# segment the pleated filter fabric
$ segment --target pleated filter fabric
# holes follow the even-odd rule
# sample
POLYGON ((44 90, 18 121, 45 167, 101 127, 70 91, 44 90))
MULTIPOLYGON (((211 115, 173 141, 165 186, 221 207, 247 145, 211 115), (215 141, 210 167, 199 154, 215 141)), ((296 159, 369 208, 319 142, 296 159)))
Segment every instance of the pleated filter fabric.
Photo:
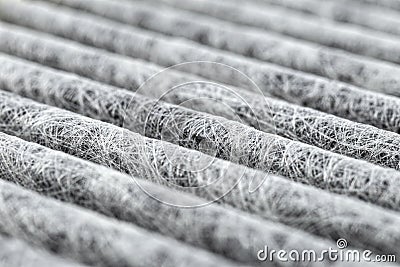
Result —
POLYGON ((340 266, 395 266, 400 253, 400 4, 397 0, 219 0, 0 0, 0 266, 340 266), (268 251, 313 251, 324 259, 272 260, 268 251), (331 247, 341 253, 369 252, 373 260, 383 255, 386 260, 376 261, 334 259, 323 253, 331 247))

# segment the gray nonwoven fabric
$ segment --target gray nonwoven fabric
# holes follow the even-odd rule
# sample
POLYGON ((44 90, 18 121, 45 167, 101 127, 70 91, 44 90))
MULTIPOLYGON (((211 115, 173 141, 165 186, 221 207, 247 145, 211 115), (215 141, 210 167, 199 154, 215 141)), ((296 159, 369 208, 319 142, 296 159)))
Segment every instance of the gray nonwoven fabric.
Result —
POLYGON ((349 51, 353 53, 384 60, 396 63, 400 62, 399 46, 400 40, 398 37, 368 29, 359 26, 320 19, 316 17, 311 17, 303 13, 271 5, 265 7, 249 2, 238 5, 236 1, 223 0, 218 2, 211 0, 185 1, 186 0, 158 0, 166 4, 186 10, 192 11, 211 16, 228 21, 276 32, 323 45, 349 51))
MULTIPOLYGON (((62 151, 127 173, 133 176, 139 177, 183 191, 190 192, 208 200, 226 204, 267 219, 305 230, 311 233, 335 240, 341 237, 352 241, 353 246, 398 254, 397 247, 400 218, 398 214, 358 200, 326 192, 322 190, 258 171, 205 155, 199 152, 176 146, 169 143, 147 138, 115 126, 52 107, 36 103, 9 93, 3 92, 0 99, 0 130, 27 140, 41 144, 53 149, 62 151)), ((352 192, 366 189, 363 184, 356 184, 351 177, 352 192)), ((390 192, 384 187, 390 184, 383 180, 381 197, 390 192)), ((365 195, 376 194, 375 190, 365 191, 365 195)), ((315 169, 315 166, 308 161, 305 165, 315 169)), ((364 166, 357 172, 362 173, 367 168, 364 166)), ((337 186, 339 182, 332 182, 331 187, 337 186)), ((347 172, 337 171, 343 175, 347 172)))
POLYGON ((100 215, 75 206, 44 197, 13 184, 0 180, 0 231, 14 237, 23 239, 29 242, 63 256, 88 264, 98 266, 186 266, 190 265, 195 266, 239 266, 213 254, 186 245, 169 238, 149 232, 133 225, 109 219, 100 215))
MULTIPOLYGON (((309 14, 323 18, 335 21, 358 25, 378 31, 396 35, 400 35, 400 15, 397 11, 378 6, 380 2, 383 3, 386 1, 370 1, 376 3, 377 5, 369 5, 366 0, 365 3, 360 3, 363 1, 349 1, 327 0, 322 1, 314 0, 252 0, 259 4, 264 4, 266 3, 280 6, 309 14)), ((399 2, 397 2, 398 7, 400 8, 399 2)))
POLYGON ((400 22, 395 0, 281 0, 195 0, 191 1, 177 0, 0 0, 0 266, 133 266, 137 267, 174 266, 379 266, 378 261, 394 262, 400 255, 400 95, 398 91, 400 82, 400 37, 395 28, 400 22), (282 252, 290 257, 281 259, 282 252))
MULTIPOLYGON (((174 106, 136 95, 120 95, 114 93, 97 97, 89 92, 87 99, 98 99, 97 104, 87 105, 80 105, 78 109, 81 113, 108 121, 149 137, 164 140, 188 148, 199 150, 211 155, 250 167, 285 176, 291 179, 337 193, 350 195, 392 209, 399 210, 398 194, 399 172, 393 170, 381 168, 377 166, 333 153, 311 146, 274 135, 261 132, 240 123, 174 106), (102 99, 107 99, 108 103, 103 103, 102 99), (89 110, 82 113, 82 109, 89 110)), ((7 127, 17 127, 19 119, 10 119, 9 114, 5 113, 3 130, 7 131, 7 127)), ((16 116, 19 116, 18 107, 24 108, 24 101, 17 101, 12 105, 8 105, 4 102, 3 110, 8 110, 9 106, 15 108, 16 116)), ((27 113, 28 123, 37 124, 30 120, 32 116, 27 113)), ((21 116, 22 128, 27 123, 21 116)), ((28 106, 31 102, 25 101, 28 106)), ((79 100, 71 102, 79 103, 79 100)), ((10 102, 14 101, 9 97, 10 102)), ((54 119, 58 120, 55 114, 54 119)))
MULTIPOLYGON (((399 157, 400 136, 394 133, 381 130, 371 126, 350 121, 311 109, 291 104, 271 98, 261 98, 257 95, 232 87, 228 89, 211 83, 205 83, 187 82, 178 89, 167 91, 152 85, 159 82, 159 78, 145 85, 146 89, 141 88, 137 94, 133 94, 127 91, 33 63, 0 53, 0 88, 40 102, 62 108, 133 130, 144 134, 153 115, 148 115, 155 110, 164 110, 172 107, 165 104, 164 101, 219 116, 242 123, 268 133, 272 133, 354 158, 361 159, 386 167, 400 170, 399 157), (140 95, 156 96, 161 101, 151 100, 140 95), (138 122, 131 118, 146 118, 138 122), (134 103, 142 103, 141 107, 134 103), (157 88, 152 90, 146 88, 157 88)), ((164 113, 167 121, 172 124, 173 111, 155 113, 159 115, 164 113)), ((165 138, 162 133, 155 135, 149 133, 151 137, 158 137, 165 138)), ((173 107, 183 113, 189 113, 186 109, 173 107)), ((173 75, 169 75, 171 82, 178 82, 173 75)), ((216 144, 209 135, 209 143, 216 144)), ((192 112, 200 119, 201 114, 192 112)), ((178 121, 176 125, 184 125, 178 121)))
MULTIPOLYGON (((165 47, 159 46, 160 51, 147 52, 154 42, 149 40, 148 44, 143 44, 141 48, 146 55, 151 54, 156 58, 166 58, 169 53, 167 62, 157 62, 166 65, 182 63, 182 61, 197 60, 191 56, 197 54, 199 58, 203 58, 229 64, 240 69, 250 77, 264 94, 285 99, 290 102, 307 106, 356 121, 373 125, 388 130, 398 132, 400 123, 400 99, 364 90, 348 85, 276 66, 272 67, 251 61, 252 65, 242 64, 244 59, 223 61, 227 58, 222 51, 214 54, 209 57, 209 53, 199 55, 198 48, 189 51, 185 57, 177 57, 174 51, 167 52, 165 47)), ((152 65, 139 60, 108 53, 104 51, 80 45, 76 43, 0 22, 0 51, 74 73, 116 86, 136 90, 153 76, 163 70, 160 66, 152 65), (73 57, 73 62, 69 59, 73 57)), ((246 89, 255 90, 254 85, 249 87, 249 81, 230 68, 220 68, 218 64, 213 66, 200 64, 179 65, 179 69, 201 75, 212 80, 229 83, 246 89)), ((173 79, 170 75, 166 80, 157 79, 159 88, 168 88, 176 85, 185 80, 180 73, 175 73, 173 79)), ((125 45, 126 49, 132 49, 143 42, 126 41, 125 45)), ((112 46, 114 42, 114 37, 110 40, 112 46)), ((108 36, 113 36, 113 32, 109 32, 108 36)), ((94 45, 100 45, 97 40, 94 45)), ((230 55, 227 59, 233 59, 230 55)), ((244 61, 250 63, 249 59, 244 61)), ((97 34, 94 40, 98 39, 97 34)), ((85 36, 86 41, 90 40, 85 36)))
MULTIPOLYGON (((331 79, 344 81, 371 90, 396 95, 400 94, 396 87, 388 83, 400 84, 396 80, 400 73, 400 68, 396 65, 381 61, 374 60, 338 50, 261 30, 237 25, 197 14, 159 5, 162 0, 144 1, 140 0, 134 1, 114 1, 94 0, 90 1, 80 0, 46 0, 100 15, 126 24, 169 35, 183 37, 208 46, 233 52, 238 54, 302 71, 317 74, 331 79)), ((36 21, 35 16, 42 16, 46 9, 51 6, 44 3, 34 1, 34 3, 27 3, 25 7, 13 4, 8 8, 4 8, 3 19, 33 27, 31 20, 36 21), (35 9, 38 14, 29 16, 35 9), (23 23, 21 17, 25 18, 27 22, 23 23)))
MULTIPOLYGON (((257 169, 282 175, 295 180, 334 192, 355 196, 363 200, 396 210, 399 208, 398 192, 399 194, 400 173, 394 170, 386 169, 361 161, 346 157, 271 134, 265 134, 239 123, 182 108, 136 94, 132 94, 112 87, 104 87, 100 84, 68 75, 58 75, 54 72, 47 72, 40 76, 41 68, 33 69, 29 72, 17 71, 21 76, 14 78, 13 73, 7 70, 7 64, 2 64, 2 76, 0 83, 6 89, 37 100, 120 126, 149 137, 164 140, 188 148, 195 149, 211 155, 257 169)), ((330 131, 336 134, 335 129, 343 130, 342 135, 348 138, 350 132, 354 132, 354 138, 349 140, 350 154, 369 153, 370 157, 375 156, 376 161, 385 164, 390 164, 389 159, 393 159, 393 167, 397 168, 397 134, 381 132, 374 128, 362 127, 357 132, 353 129, 359 125, 348 122, 348 129, 344 128, 343 122, 339 121, 336 125, 328 124, 332 119, 328 117, 322 124, 328 125, 327 132, 316 136, 315 140, 323 141, 319 136, 326 136, 330 131), (369 143, 371 147, 363 151, 357 150, 358 144, 369 143), (378 154, 378 151, 385 142, 389 149, 378 154), (371 137, 361 138, 369 133, 371 137)), ((294 124, 289 118, 286 127, 278 121, 272 121, 270 127, 280 132, 294 124)), ((287 108, 280 111, 279 105, 273 110, 282 116, 291 116, 287 108)), ((16 125, 17 120, 7 119, 9 127, 16 125)), ((308 131, 295 128, 294 131, 299 131, 299 136, 308 131)), ((261 107, 257 102, 254 107, 261 107)), ((297 125, 301 126, 301 118, 297 125)), ((331 144, 327 143, 327 149, 331 144)))
POLYGON ((0 235, 0 266, 13 267, 41 267, 45 266, 64 267, 83 267, 85 266, 71 261, 69 261, 51 254, 47 252, 42 249, 32 247, 32 246, 20 240, 6 236, 0 235))
MULTIPOLYGON (((386 9, 400 11, 400 3, 396 0, 350 0, 350 2, 350 3, 355 4, 367 4, 373 7, 382 7, 386 9)), ((339 0, 338 2, 344 3, 348 3, 349 1, 347 0, 339 0)), ((323 0, 325 1, 327 0, 323 0)))
POLYGON ((0 162, 0 178, 17 184, 23 187, 37 192, 43 195, 79 205, 117 219, 135 224, 147 229, 211 251, 240 262, 257 265, 269 265, 256 259, 258 250, 267 244, 273 248, 289 250, 295 249, 299 250, 312 249, 319 252, 329 247, 336 247, 333 243, 323 240, 301 231, 279 224, 264 220, 260 220, 247 214, 214 204, 208 201, 139 179, 128 176, 121 173, 57 151, 7 135, 0 133, 0 144, 2 156, 0 162))

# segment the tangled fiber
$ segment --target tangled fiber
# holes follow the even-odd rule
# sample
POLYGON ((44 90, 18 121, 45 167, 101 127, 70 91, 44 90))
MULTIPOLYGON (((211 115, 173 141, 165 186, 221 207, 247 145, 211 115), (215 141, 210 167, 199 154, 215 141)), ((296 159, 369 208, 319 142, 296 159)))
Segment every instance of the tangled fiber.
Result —
MULTIPOLYGON (((389 3, 389 1, 369 1, 365 1, 361 4, 356 1, 347 1, 327 0, 323 1, 313 0, 252 0, 261 4, 266 3, 280 6, 302 12, 307 14, 311 14, 319 17, 335 21, 354 24, 366 27, 375 30, 396 35, 400 35, 400 17, 397 11, 382 7, 377 6, 381 3, 389 3)), ((399 2, 392 2, 397 3, 397 7, 400 11, 400 6, 399 2)), ((396 9, 393 5, 391 8, 396 9)))
MULTIPOLYGON (((192 55, 199 54, 199 47, 192 47, 184 57, 177 57, 175 51, 167 52, 167 46, 159 46, 159 51, 153 46, 154 40, 142 45, 140 54, 152 55, 157 59, 169 56, 168 63, 161 62, 161 64, 171 65, 184 60, 198 60, 207 55, 207 59, 229 64, 241 70, 254 80, 263 93, 284 99, 288 101, 318 109, 325 112, 392 131, 399 132, 400 126, 400 99, 366 91, 347 85, 272 65, 251 62, 251 65, 241 63, 250 61, 242 58, 238 61, 226 60, 227 56, 220 56, 224 52, 202 54, 196 59, 192 55)), ((162 70, 160 67, 114 54, 108 54, 103 51, 79 45, 71 42, 3 23, 0 23, 0 51, 14 55, 91 78, 92 79, 133 90, 137 90, 143 83, 162 70), (73 57, 73 62, 69 59, 73 57)), ((248 88, 248 81, 231 69, 199 64, 181 65, 179 68, 201 75, 214 80, 248 88)), ((164 80, 157 79, 160 83, 156 87, 166 89, 181 83, 184 78, 175 72, 164 80)), ((125 48, 131 51, 144 41, 126 41, 125 48)), ((113 46, 115 37, 110 37, 109 41, 113 46)), ((97 35, 95 37, 95 46, 99 43, 97 35)), ((115 36, 112 31, 104 36, 115 36)), ((87 36, 83 40, 90 40, 87 36)), ((121 42, 116 43, 121 47, 121 42)), ((230 55, 227 59, 233 59, 230 55)))
POLYGON ((133 223, 142 227, 228 257, 240 262, 249 263, 258 265, 263 263, 258 261, 254 256, 257 252, 267 242, 277 248, 289 250, 294 249, 302 250, 311 248, 321 251, 332 244, 301 231, 267 221, 262 221, 233 210, 213 204, 202 207, 207 202, 189 195, 175 192, 165 187, 138 179, 134 179, 115 171, 45 147, 0 133, 1 160, 0 165, 0 178, 14 183, 47 196, 79 205, 117 219, 133 223))
MULTIPOLYGON (((160 8, 158 2, 163 2, 162 0, 144 1, 140 0, 130 1, 94 0, 90 1, 80 0, 47 0, 90 12, 131 25, 174 36, 181 36, 199 43, 228 51, 295 69, 324 76, 329 78, 346 82, 372 90, 395 95, 400 95, 398 89, 400 68, 396 65, 378 61, 322 46, 279 35, 259 29, 240 26, 193 13, 185 12, 181 10, 164 7, 160 8)), ((32 4, 27 3, 16 7, 14 4, 8 8, 4 8, 4 19, 32 27, 37 23, 35 18, 39 16, 43 19, 46 11, 50 13, 50 17, 55 15, 50 5, 41 5, 36 2, 32 4), (21 18, 25 18, 25 23, 21 18)), ((110 28, 117 28, 110 25, 110 28)))
POLYGON ((144 0, 0 0, 0 266, 247 266, 366 266, 365 253, 370 251, 374 267, 381 256, 394 263, 400 255, 400 102, 398 88, 400 81, 400 39, 395 28, 400 22, 393 0, 351 0, 347 1, 317 0, 224 0, 218 1, 144 0), (281 250, 297 255, 314 252, 317 259, 280 260, 281 250), (331 258, 330 249, 339 249, 340 259, 331 258), (354 252, 364 256, 359 263, 354 252))
MULTIPOLYGON (((67 76, 37 79, 32 82, 25 82, 23 77, 18 78, 19 88, 13 85, 1 83, 4 87, 47 103, 55 105, 92 117, 106 121, 152 138, 161 139, 181 146, 198 150, 211 155, 247 166, 278 174, 334 192, 356 196, 364 200, 397 210, 400 209, 400 201, 398 197, 399 187, 399 172, 389 169, 385 169, 310 146, 273 135, 260 132, 236 122, 191 111, 187 109, 174 106, 138 95, 107 87, 100 90, 99 84, 67 76), (33 85, 32 89, 25 84, 33 85), (67 85, 72 84, 74 89, 67 85), (53 85, 58 82, 58 86, 53 85)), ((5 131, 9 131, 5 125, 12 127, 17 124, 18 118, 10 117, 9 107, 14 107, 16 116, 20 116, 18 106, 24 107, 24 103, 7 104, 6 100, 1 107, 8 111, 3 118, 5 131)), ((12 79, 11 72, 5 71, 4 75, 12 79)), ((33 110, 27 113, 29 119, 32 115, 33 110)), ((390 146, 390 137, 386 136, 387 142, 390 146)), ((38 75, 41 70, 32 70, 38 75)), ((27 122, 21 121, 24 129, 27 122)), ((399 158, 396 151, 393 159, 399 158)), ((28 74, 26 77, 35 77, 28 74)), ((387 160, 382 158, 382 163, 387 160)))
MULTIPOLYGON (((398 225, 400 218, 397 214, 353 199, 331 194, 318 189, 236 165, 227 161, 218 160, 195 151, 182 148, 165 142, 149 139, 106 123, 90 119, 70 112, 47 106, 7 93, 1 93, 0 120, 0 131, 42 144, 50 148, 68 153, 127 173, 133 176, 140 177, 180 190, 193 193, 208 200, 227 204, 270 220, 281 222, 312 233, 335 240, 340 237, 349 238, 354 246, 398 254, 398 225)), ((351 180, 353 191, 357 192, 360 185, 351 180)), ((385 188, 381 193, 381 197, 391 191, 385 188)), ((372 195, 376 193, 374 189, 367 192, 372 195)), ((384 182, 380 185, 384 187, 390 183, 384 182)), ((331 185, 340 188, 333 181, 331 185)))
POLYGON ((134 225, 112 220, 95 213, 64 203, 41 196, 4 181, 0 181, 0 212, 1 216, 0 225, 0 231, 9 235, 26 240, 48 249, 55 253, 76 259, 87 264, 99 266, 186 266, 190 265, 197 266, 237 266, 232 263, 204 251, 186 245, 164 236, 150 233, 134 225))
MULTIPOLYGON (((262 131, 275 134, 355 158, 362 159, 386 167, 400 169, 398 148, 400 144, 400 135, 362 124, 356 123, 317 111, 270 98, 260 99, 257 95, 233 88, 229 91, 210 83, 187 83, 179 89, 169 91, 165 93, 163 88, 152 86, 160 80, 156 79, 138 92, 151 96, 162 96, 158 99, 177 104, 185 103, 186 107, 220 116, 246 124, 262 131), (146 88, 155 88, 150 91, 146 88)), ((211 120, 211 118, 182 108, 167 105, 161 101, 152 100, 145 97, 69 74, 5 55, 0 53, 0 84, 1 88, 35 100, 79 113, 94 118, 109 122, 142 133, 147 133, 150 137, 165 138, 166 131, 148 132, 150 122, 165 120, 180 127, 174 131, 174 136, 178 135, 180 143, 186 140, 177 131, 185 124, 174 117, 173 109, 182 114, 188 114, 188 119, 193 123, 197 119, 211 120), (155 115, 167 117, 167 119, 151 119, 155 115)), ((208 143, 218 145, 217 140, 213 139, 211 134, 206 134, 208 143)), ((175 81, 174 76, 170 75, 171 81, 175 81)), ((191 139, 193 134, 186 137, 191 139)))
POLYGON ((357 54, 363 55, 396 63, 400 63, 400 57, 399 48, 400 40, 395 36, 385 34, 354 25, 349 24, 337 23, 308 16, 309 15, 271 5, 262 6, 249 3, 242 5, 238 5, 236 1, 230 1, 224 0, 216 2, 211 0, 199 0, 195 1, 175 0, 155 0, 166 4, 186 10, 192 11, 211 16, 224 20, 277 32, 286 35, 316 43, 326 46, 345 50, 357 54))

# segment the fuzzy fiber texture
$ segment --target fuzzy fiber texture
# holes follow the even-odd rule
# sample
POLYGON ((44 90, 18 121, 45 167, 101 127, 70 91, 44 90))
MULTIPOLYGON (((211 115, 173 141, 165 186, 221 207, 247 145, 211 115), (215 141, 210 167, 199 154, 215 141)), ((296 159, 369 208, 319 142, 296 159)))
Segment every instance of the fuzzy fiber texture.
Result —
MULTIPOLYGON (((93 29, 89 28, 80 39, 88 43, 120 53, 142 58, 166 66, 182 63, 182 62, 204 60, 228 65, 237 71, 227 68, 221 68, 219 64, 213 66, 198 64, 179 65, 178 70, 196 74, 211 80, 238 86, 257 93, 284 99, 290 102, 306 106, 363 123, 370 124, 380 128, 396 132, 400 132, 400 102, 398 98, 371 92, 347 84, 325 79, 305 73, 262 62, 256 61, 215 50, 179 39, 175 40, 176 45, 163 45, 155 46, 151 37, 143 39, 126 39, 126 35, 120 42, 114 42, 116 33, 113 27, 108 27, 107 34, 102 38, 109 38, 108 45, 98 41, 98 34, 92 34, 93 29), (249 80, 238 74, 238 70, 250 77, 259 90, 255 89, 253 84, 249 84, 249 80), (184 55, 181 51, 185 44, 187 49, 184 55)), ((56 68, 61 69, 102 82, 129 89, 136 90, 146 81, 154 75, 160 72, 162 68, 147 63, 143 65, 143 61, 109 53, 62 39, 52 37, 36 31, 32 31, 5 23, 0 23, 0 51, 56 68), (69 60, 74 56, 74 61, 69 60)), ((157 88, 167 89, 180 83, 183 79, 177 76, 172 82, 170 77, 163 79, 157 79, 157 88)), ((91 18, 87 23, 96 23, 91 18)), ((78 34, 73 28, 69 28, 73 33, 78 34)), ((141 30, 135 29, 131 34, 141 30)), ((74 25, 81 25, 78 21, 74 25)), ((153 89, 148 85, 146 89, 153 89)), ((60 27, 63 31, 68 29, 60 27)), ((104 34, 104 29, 99 33, 104 34)), ((118 23, 118 29, 122 26, 118 23)), ((54 24, 52 19, 49 23, 54 24)))
POLYGON ((389 1, 358 0, 350 1, 340 0, 342 1, 332 0, 319 1, 317 0, 252 0, 262 4, 269 4, 281 6, 291 9, 334 21, 348 23, 366 27, 367 28, 395 35, 400 35, 400 17, 399 13, 392 9, 400 8, 400 2, 394 0, 392 6, 390 6, 389 1), (388 8, 384 8, 386 3, 388 8), (361 5, 356 2, 359 1, 361 5))
MULTIPOLYGON (((141 1, 112 1, 94 0, 90 1, 64 0, 48 0, 64 5, 102 15, 108 18, 131 25, 173 36, 180 36, 208 46, 229 51, 268 62, 346 82, 372 90, 396 95, 400 94, 396 87, 400 82, 399 76, 400 70, 396 65, 378 61, 307 42, 302 42, 298 40, 273 33, 249 27, 238 26, 227 22, 163 6, 159 7, 161 0, 141 1)), ((55 15, 48 6, 35 3, 30 5, 22 6, 3 7, 4 19, 13 22, 43 30, 43 26, 37 26, 39 22, 28 18, 34 9, 40 15, 44 22, 46 17, 50 18, 55 15)), ((55 24, 40 22, 44 25, 50 25, 54 28, 55 24)), ((100 25, 92 26, 92 31, 100 25)), ((82 25, 82 19, 79 24, 82 25)), ((309 6, 305 4, 301 6, 309 6)))
POLYGON ((396 28, 400 12, 396 11, 395 1, 353 0, 348 2, 328 0, 250 0, 245 2, 237 0, 119 0, 0 0, 0 266, 172 266, 370 266, 367 262, 333 260, 322 253, 330 248, 349 253, 370 250, 372 257, 381 254, 400 258, 400 72, 400 38, 396 28), (260 259, 260 251, 267 250, 315 251, 323 261, 273 261, 260 259))
MULTIPOLYGON (((397 235, 400 216, 353 199, 332 195, 321 190, 250 169, 211 157, 164 142, 156 141, 102 122, 20 98, 7 93, 1 93, 1 131, 14 135, 29 141, 34 141, 47 146, 127 173, 131 175, 145 178, 181 191, 190 192, 210 201, 221 202, 264 218, 290 225, 333 240, 342 237, 350 239, 360 247, 397 253, 398 242, 397 235), (372 239, 374 231, 387 237, 383 239, 372 239), (340 218, 340 225, 335 221, 340 218), (385 225, 383 231, 380 225, 385 225)), ((364 184, 351 181, 347 183, 356 194, 363 189, 366 197, 376 194, 375 189, 367 190, 374 183, 364 184)), ((383 180, 379 196, 385 195, 391 191, 384 188, 391 183, 383 180)), ((347 171, 338 169, 336 173, 343 175, 347 171)), ((357 171, 363 173, 366 165, 357 171)), ((277 154, 281 146, 275 146, 277 154)), ((332 182, 331 188, 339 182, 332 182)), ((343 186, 335 188, 343 191, 343 186)), ((312 175, 315 171, 307 171, 312 175)), ((275 166, 281 161, 276 160, 275 166)), ((309 168, 315 167, 310 163, 309 168)))

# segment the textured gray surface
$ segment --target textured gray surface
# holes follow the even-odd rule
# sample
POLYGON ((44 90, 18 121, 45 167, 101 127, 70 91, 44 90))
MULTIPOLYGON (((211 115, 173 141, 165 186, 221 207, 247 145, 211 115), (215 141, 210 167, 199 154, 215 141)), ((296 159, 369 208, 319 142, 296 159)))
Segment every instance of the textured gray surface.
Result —
POLYGON ((41 146, 2 134, 0 134, 0 145, 3 156, 0 163, 1 178, 40 193, 66 202, 70 202, 121 220, 137 224, 145 228, 221 254, 241 262, 257 264, 257 260, 254 256, 267 240, 276 248, 285 249, 308 249, 312 248, 320 251, 333 245, 329 242, 292 228, 251 217, 239 212, 213 204, 208 204, 206 208, 201 208, 207 201, 181 193, 177 193, 162 186, 157 185, 124 175, 120 173, 41 146), (164 203, 176 203, 182 206, 198 208, 180 208, 164 203), (61 181, 58 177, 65 177, 61 181))
POLYGON ((73 0, 22 1, 0 0, 0 235, 0 265, 10 266, 86 264, 92 266, 347 266, 368 264, 326 259, 322 262, 309 261, 260 261, 257 256, 261 249, 306 251, 312 248, 317 254, 331 248, 348 253, 339 244, 349 245, 348 249, 371 250, 372 255, 387 254, 400 257, 400 135, 400 102, 398 90, 398 36, 373 31, 394 32, 387 22, 399 12, 385 10, 391 1, 350 0, 361 10, 343 9, 344 2, 305 0, 254 0, 244 3, 237 0, 153 0, 149 1, 73 0), (368 20, 377 15, 376 25, 368 20))
POLYGON ((45 266, 64 267, 83 267, 83 265, 65 260, 59 257, 57 257, 41 249, 35 248, 28 244, 17 239, 8 237, 6 236, 0 235, 0 266, 15 267, 25 266, 26 267, 41 267, 45 266))
MULTIPOLYGON (((400 35, 400 16, 398 12, 384 7, 386 1, 372 1, 359 4, 357 1, 349 1, 327 0, 323 1, 315 0, 251 0, 263 4, 273 4, 289 8, 294 10, 303 12, 307 14, 311 14, 322 18, 345 23, 351 23, 375 30, 396 35, 400 35), (380 8, 379 4, 383 4, 380 8), (377 5, 373 5, 374 2, 377 5)), ((394 0, 393 4, 397 2, 397 8, 400 8, 400 2, 394 0)), ((268 5, 263 7, 268 8, 268 5)))
MULTIPOLYGON (((220 117, 214 117, 152 100, 139 95, 120 94, 113 90, 111 95, 103 93, 97 96, 85 90, 88 86, 83 86, 83 96, 75 100, 64 101, 61 107, 73 110, 95 118, 102 119, 149 137, 164 140, 188 148, 199 150, 211 155, 250 167, 283 175, 297 181, 316 186, 334 192, 356 196, 364 200, 398 210, 399 204, 398 196, 400 179, 397 171, 382 168, 297 142, 260 132, 236 122, 230 121, 220 117), (95 103, 76 105, 82 99, 93 99, 95 103), (125 106, 116 106, 115 103, 130 103, 125 106), (253 145, 256 140, 258 145, 253 145)), ((36 131, 48 131, 45 127, 51 127, 35 121, 41 117, 32 116, 33 110, 18 120, 21 114, 18 108, 18 103, 10 104, 4 101, 3 111, 10 107, 15 108, 15 118, 8 112, 6 116, 2 116, 3 130, 17 135, 30 134, 29 140, 37 140, 34 134, 22 129, 33 126, 36 131)), ((47 102, 53 103, 51 99, 60 99, 50 92, 54 89, 58 94, 80 96, 74 93, 67 93, 52 86, 47 89, 47 102)), ((81 134, 74 134, 81 137, 81 142, 87 142, 81 134)), ((111 130, 117 132, 118 127, 111 130)), ((166 158, 171 153, 166 152, 166 158)), ((21 102, 21 109, 25 103, 21 102)), ((29 107, 29 101, 25 104, 29 107)), ((119 149, 118 143, 115 149, 119 149)), ((124 152, 129 155, 129 151, 124 152)))
MULTIPOLYGON (((357 4, 369 4, 373 7, 383 7, 389 9, 396 10, 400 10, 400 5, 399 1, 395 0, 348 0, 352 3, 357 4)), ((340 0, 340 2, 345 3, 346 3, 347 0, 340 0)), ((327 0, 323 0, 325 1, 327 0)))
MULTIPOLYGON (((355 158, 365 160, 382 166, 396 169, 400 169, 399 158, 400 135, 385 131, 363 124, 357 123, 307 108, 291 104, 271 98, 261 98, 255 94, 231 87, 227 89, 210 83, 190 83, 178 89, 164 92, 162 87, 151 86, 158 82, 160 78, 147 82, 144 87, 140 87, 137 94, 132 94, 127 91, 76 76, 2 54, 0 54, 0 82, 1 88, 35 100, 44 103, 73 111, 94 118, 143 133, 147 132, 150 137, 161 138, 165 140, 166 131, 153 131, 145 122, 166 120, 170 123, 176 121, 175 125, 184 125, 181 119, 174 119, 173 113, 189 114, 187 110, 167 105, 163 101, 187 107, 240 122, 265 132, 275 134, 355 158), (165 112, 167 118, 153 119, 153 110, 170 110, 165 112), (139 94, 151 97, 159 97, 160 101, 154 101, 139 94), (115 104, 121 102, 130 104, 121 105, 115 104), (127 118, 139 118, 135 120, 127 118)), ((194 114, 198 119, 212 120, 198 113, 191 112, 191 122, 194 122, 194 114)), ((207 143, 216 145, 218 140, 214 140, 212 134, 206 134, 207 143)), ((171 84, 178 80, 172 75, 162 74, 162 78, 170 78, 171 84)), ((177 130, 170 126, 170 130, 181 136, 177 130)), ((184 138, 180 136, 179 141, 184 142, 184 138)), ((163 114, 157 111, 155 115, 163 114)), ((204 148, 196 146, 201 151, 204 148)))
MULTIPOLYGON (((92 1, 78 0, 51 0, 51 1, 98 14, 124 23, 173 36, 181 36, 199 43, 220 49, 226 50, 249 57, 295 69, 324 76, 332 79, 346 82, 372 90, 396 95, 400 94, 396 87, 400 81, 399 77, 400 69, 396 65, 378 61, 337 50, 310 43, 304 42, 254 28, 240 26, 193 13, 161 6, 156 1, 144 2, 140 0, 134 1, 112 1, 96 0, 92 1)), ((54 12, 49 9, 49 5, 39 6, 38 2, 33 4, 25 6, 8 8, 4 7, 4 19, 19 23, 30 27, 43 29, 44 26, 37 26, 39 22, 28 17, 33 11, 41 16, 43 21, 48 17, 54 16, 54 12)), ((50 25, 55 26, 46 22, 45 26, 50 25)), ((123 39, 122 33, 119 38, 123 39)))
POLYGON ((2 220, 0 222, 0 231, 12 236, 18 237, 48 249, 59 254, 74 258, 88 264, 99 266, 189 266, 233 266, 235 265, 211 254, 156 234, 152 234, 138 227, 106 218, 78 207, 56 201, 25 190, 15 185, 0 180, 0 212, 2 220))
MULTIPOLYGON (((166 52, 166 47, 159 47, 159 51, 145 52, 145 54, 161 55, 165 57, 169 56, 166 65, 196 60, 207 60, 226 64, 242 71, 255 82, 261 93, 281 98, 299 104, 307 106, 363 123, 371 124, 380 128, 398 132, 400 124, 400 99, 376 93, 371 93, 349 85, 325 79, 305 73, 298 72, 274 65, 264 64, 236 56, 232 62, 232 55, 217 51, 213 54, 206 53, 195 58, 191 56, 198 54, 199 48, 209 50, 208 48, 192 44, 185 58, 174 57, 175 51, 166 52), (243 60, 251 65, 243 64, 243 60)), ((91 78, 92 79, 129 89, 136 90, 146 81, 163 69, 153 65, 143 64, 143 61, 108 53, 61 39, 54 38, 44 34, 7 24, 0 23, 0 51, 14 55, 91 78), (73 62, 69 59, 73 57, 73 62)), ((196 73, 213 80, 224 82, 255 91, 254 85, 249 85, 249 81, 232 69, 222 68, 218 65, 211 67, 198 64, 179 65, 178 70, 196 73)), ((173 85, 181 83, 183 78, 178 76, 171 80, 169 76, 165 79, 157 79, 157 88, 168 89, 173 85)), ((147 44, 143 45, 142 50, 147 51, 146 47, 152 45, 152 40, 147 44)), ((126 42, 125 47, 131 47, 132 42, 126 42)), ((114 42, 113 38, 109 38, 112 46, 114 42)), ((156 55, 153 60, 160 60, 156 55)))
MULTIPOLYGON (((221 202, 268 219, 284 223, 334 240, 341 237, 351 240, 353 245, 365 248, 372 248, 379 251, 399 254, 398 225, 400 221, 400 215, 349 198, 333 195, 311 187, 236 165, 230 162, 213 159, 194 151, 181 148, 166 143, 144 138, 140 135, 120 130, 116 127, 72 113, 36 103, 7 93, 1 93, 1 107, 0 130, 30 141, 34 141, 54 149, 59 150, 141 177, 166 185, 179 190, 188 191, 212 201, 217 200, 221 202), (379 234, 379 240, 373 237, 379 234)), ((349 181, 354 188, 354 192, 358 192, 357 188, 364 185, 349 181)), ((383 182, 382 189, 389 183, 383 182)), ((313 166, 307 162, 303 165, 313 166)), ((389 191, 383 190, 383 195, 389 191)), ((377 193, 374 189, 371 194, 377 193)))
POLYGON ((336 23, 322 20, 289 10, 283 8, 272 6, 265 8, 261 8, 257 5, 250 3, 239 5, 234 1, 224 0, 216 2, 211 0, 198 0, 194 1, 176 0, 159 0, 166 4, 193 11, 213 16, 225 20, 278 32, 283 34, 321 44, 326 46, 343 49, 354 53, 368 56, 392 62, 399 63, 400 61, 399 47, 400 39, 394 36, 372 31, 364 28, 349 24, 336 23))

